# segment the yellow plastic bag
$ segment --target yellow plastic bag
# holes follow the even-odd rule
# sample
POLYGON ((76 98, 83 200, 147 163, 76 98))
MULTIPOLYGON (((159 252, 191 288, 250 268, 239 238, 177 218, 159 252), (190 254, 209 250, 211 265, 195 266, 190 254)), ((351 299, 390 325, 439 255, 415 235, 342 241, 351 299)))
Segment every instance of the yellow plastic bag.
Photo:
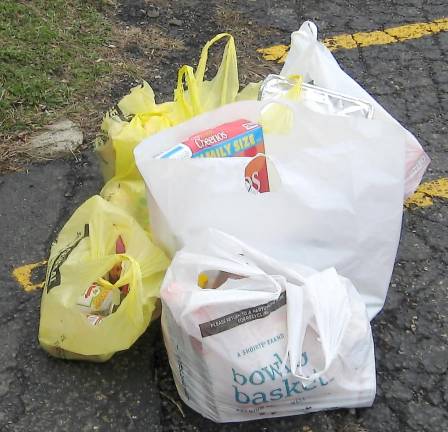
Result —
POLYGON ((123 179, 132 177, 139 178, 133 157, 133 151, 136 145, 144 138, 188 119, 195 115, 208 111, 235 100, 239 87, 236 52, 234 39, 231 35, 224 33, 216 36, 203 47, 196 72, 189 66, 184 66, 179 69, 177 87, 174 91, 174 100, 161 104, 156 104, 154 93, 149 84, 145 82, 134 88, 111 110, 105 115, 101 129, 107 134, 107 140, 103 142, 97 142, 95 150, 99 156, 103 175, 106 181, 115 175, 123 179), (220 66, 214 78, 208 82, 204 79, 209 49, 217 42, 224 38, 228 38, 220 66), (188 90, 184 90, 184 79, 187 85, 188 90))
POLYGON ((122 178, 118 177, 114 177, 108 181, 102 189, 100 194, 103 198, 124 210, 138 222, 142 228, 149 232, 149 219, 148 208, 146 200, 146 188, 144 182, 141 178, 126 177, 122 178))
POLYGON ((263 81, 258 81, 260 82, 253 83, 249 83, 240 91, 235 100, 237 101, 248 100, 257 100, 262 82, 263 81))
POLYGON ((174 108, 178 114, 174 116, 176 120, 183 121, 201 113, 209 111, 234 101, 239 91, 239 85, 236 50, 234 39, 229 33, 223 33, 216 36, 208 42, 203 47, 196 71, 193 74, 193 69, 189 66, 184 66, 179 70, 177 87, 174 93, 174 108), (222 61, 214 78, 210 81, 204 80, 209 50, 213 45, 224 38, 228 38, 224 51, 222 61), (183 83, 184 79, 188 87, 188 91, 184 90, 183 83))
POLYGON ((133 150, 143 139, 168 127, 173 126, 196 115, 234 101, 239 89, 236 51, 233 37, 226 33, 216 36, 206 44, 202 50, 196 72, 189 66, 184 66, 179 69, 177 87, 174 92, 174 100, 161 104, 156 103, 153 90, 146 82, 134 88, 118 103, 117 107, 109 111, 104 117, 102 128, 107 135, 106 142, 97 141, 96 150, 99 157, 102 173, 107 182, 100 193, 102 197, 126 211, 136 219, 144 229, 149 231, 145 189, 144 183, 135 165, 133 150), (209 49, 216 43, 226 37, 227 41, 220 66, 214 78, 210 82, 204 79, 209 49), (184 80, 187 85, 187 90, 184 89, 184 80))
POLYGON ((148 106, 156 106, 152 90, 148 84, 144 84, 133 89, 129 95, 125 96, 119 104, 122 115, 111 116, 108 112, 103 122, 103 128, 106 127, 109 135, 108 144, 96 149, 100 157, 100 164, 104 177, 109 179, 99 194, 104 198, 122 209, 126 210, 131 216, 135 218, 144 229, 148 230, 148 214, 145 193, 145 185, 135 165, 133 154, 134 147, 146 137, 164 128, 169 127, 171 123, 166 114, 163 114, 163 107, 156 108, 161 116, 153 116, 153 121, 148 121, 150 114, 141 112, 148 106), (123 115, 133 117, 128 121, 122 120, 123 115))
MULTIPOLYGON (((53 356, 69 359, 107 361, 115 352, 129 348, 147 328, 156 309, 159 295, 159 288, 169 262, 164 253, 151 242, 148 235, 128 213, 109 203, 99 196, 94 196, 78 208, 61 231, 51 250, 41 304, 39 339, 41 346, 53 356), (94 286, 114 294, 122 292, 124 287, 127 294, 122 299, 113 297, 115 311, 102 317, 93 325, 88 314, 80 303, 86 296, 87 290, 94 286), (119 270, 116 282, 109 281, 105 275, 109 275, 118 265, 119 270), (118 237, 124 253, 116 253, 117 241, 118 237)), ((92 317, 97 320, 99 313, 92 317)))
POLYGON ((103 142, 97 142, 95 149, 99 157, 102 172, 106 181, 115 176, 126 177, 133 174, 136 170, 133 158, 133 149, 141 140, 150 135, 174 124, 171 118, 172 106, 173 102, 156 105, 153 91, 149 84, 145 82, 132 89, 118 104, 115 108, 106 113, 102 125, 102 129, 107 135, 107 141, 103 142))
MULTIPOLYGON (((273 103, 266 106, 262 111, 261 122, 263 129, 266 133, 285 134, 289 133, 294 124, 294 121, 300 121, 300 119, 295 119, 292 111, 287 107, 273 101, 273 103)), ((303 77, 299 75, 292 75, 287 78, 294 84, 284 95, 279 96, 278 100, 293 101, 299 100, 301 94, 302 88, 303 77)))

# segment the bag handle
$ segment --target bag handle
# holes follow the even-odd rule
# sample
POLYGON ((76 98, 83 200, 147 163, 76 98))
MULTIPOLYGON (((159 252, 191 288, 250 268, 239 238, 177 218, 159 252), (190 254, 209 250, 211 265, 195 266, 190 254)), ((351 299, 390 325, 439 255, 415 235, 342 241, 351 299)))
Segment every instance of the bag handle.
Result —
POLYGON ((307 278, 301 287, 288 283, 286 288, 287 298, 287 321, 288 337, 287 348, 282 365, 282 370, 286 371, 286 363, 289 356, 291 373, 298 378, 304 380, 313 380, 318 378, 328 370, 337 356, 346 329, 351 318, 351 314, 347 289, 341 281, 334 268, 331 268, 307 278), (311 323, 315 324, 324 358, 324 367, 310 375, 304 375, 302 361, 303 344, 307 328, 311 323))
MULTIPOLYGON (((144 319, 142 307, 143 301, 143 294, 141 281, 143 277, 139 262, 129 254, 124 253, 115 255, 116 262, 126 262, 127 264, 125 271, 121 273, 118 280, 114 283, 112 283, 101 277, 95 281, 104 288, 117 289, 125 285, 130 285, 130 289, 125 298, 121 301, 121 307, 125 301, 128 305, 125 312, 129 320, 139 325, 144 319)), ((115 304, 120 304, 119 302, 115 304)))
MULTIPOLYGON (((237 81, 237 60, 235 44, 233 36, 227 33, 221 33, 216 36, 206 43, 202 50, 196 72, 189 66, 184 65, 179 69, 177 87, 174 92, 174 100, 179 103, 184 115, 187 119, 204 112, 203 103, 206 103, 207 94, 201 94, 201 89, 203 82, 208 58, 208 54, 210 47, 223 38, 228 38, 220 66, 215 77, 220 84, 219 93, 219 105, 223 105, 234 101, 239 89, 239 85, 237 81), (188 97, 184 88, 184 79, 188 89, 188 97), (227 79, 232 76, 234 79, 227 79)), ((207 90, 213 93, 212 89, 207 90)))
POLYGON ((229 66, 229 63, 234 62, 236 65, 237 60, 235 44, 234 39, 232 35, 228 33, 220 33, 207 42, 202 49, 201 54, 195 74, 195 78, 200 82, 204 81, 204 77, 208 58, 209 49, 216 43, 222 39, 227 37, 228 39, 227 43, 225 47, 220 68, 219 67, 218 73, 223 65, 226 70, 229 66))
POLYGON ((315 40, 317 41, 318 33, 317 27, 315 23, 311 21, 305 21, 302 25, 299 30, 299 32, 302 32, 310 36, 315 40))
POLYGON ((178 72, 178 76, 177 87, 174 92, 174 100, 179 103, 187 118, 190 118, 201 113, 203 111, 201 105, 198 86, 192 66, 183 65, 178 72), (189 103, 187 101, 184 86, 184 79, 188 88, 189 103))
POLYGON ((292 113, 292 117, 291 121, 292 125, 287 134, 293 135, 297 135, 299 133, 298 118, 299 117, 296 106, 290 101, 282 99, 265 99, 261 105, 260 110, 260 122, 262 125, 264 130, 269 133, 277 133, 278 126, 284 124, 285 115, 285 111, 271 111, 271 115, 269 116, 268 108, 276 107, 274 105, 279 105, 283 107, 288 109, 288 111, 292 113), (277 122, 272 119, 278 116, 282 118, 277 122), (265 118, 263 122, 263 112, 265 114, 265 118), (272 123, 274 126, 272 129, 272 123))
POLYGON ((194 270, 188 274, 188 272, 183 275, 184 282, 191 284, 196 284, 198 274, 211 270, 221 271, 233 274, 247 278, 265 279, 270 282, 274 289, 269 291, 275 292, 279 295, 282 290, 282 286, 276 278, 266 273, 255 264, 246 262, 245 256, 237 255, 230 253, 224 253, 217 257, 212 257, 208 255, 201 255, 187 251, 183 251, 178 253, 174 259, 173 265, 194 270), (207 262, 207 265, 198 265, 198 263, 207 262))

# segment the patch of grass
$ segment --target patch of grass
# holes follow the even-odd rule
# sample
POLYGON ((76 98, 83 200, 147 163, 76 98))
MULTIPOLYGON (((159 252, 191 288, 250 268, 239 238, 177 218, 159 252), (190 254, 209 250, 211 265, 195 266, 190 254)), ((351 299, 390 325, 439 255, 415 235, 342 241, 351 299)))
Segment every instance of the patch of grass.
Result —
POLYGON ((55 114, 54 110, 69 106, 89 93, 98 81, 111 70, 110 65, 101 58, 101 53, 111 33, 110 24, 100 10, 106 4, 105 0, 35 0, 29 1, 1 0, 0 5, 0 135, 8 135, 35 128, 50 120, 55 114))

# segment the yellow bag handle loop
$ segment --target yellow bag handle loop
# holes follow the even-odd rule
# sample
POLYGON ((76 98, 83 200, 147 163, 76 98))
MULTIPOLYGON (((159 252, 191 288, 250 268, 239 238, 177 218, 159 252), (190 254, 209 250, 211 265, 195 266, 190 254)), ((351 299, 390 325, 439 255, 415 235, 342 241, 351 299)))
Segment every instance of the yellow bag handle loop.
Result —
POLYGON ((235 80, 228 80, 228 76, 235 76, 235 70, 237 62, 235 43, 233 36, 228 33, 221 33, 216 36, 206 43, 202 50, 198 65, 195 73, 190 66, 184 65, 179 69, 177 87, 174 92, 174 99, 179 105, 186 119, 204 112, 203 103, 207 104, 204 100, 204 93, 201 98, 201 86, 203 82, 208 58, 208 54, 210 47, 223 38, 229 38, 224 51, 221 63, 216 76, 221 78, 220 83, 221 87, 219 91, 219 104, 223 105, 234 100, 238 91, 238 84, 233 85, 235 80), (188 91, 188 98, 184 87, 184 80, 187 85, 188 91))
POLYGON ((187 117, 188 118, 192 117, 202 112, 198 88, 195 76, 192 67, 185 65, 180 68, 178 72, 178 76, 177 87, 174 92, 174 100, 179 103, 187 117), (184 82, 184 78, 187 85, 190 99, 190 103, 187 103, 185 95, 184 82))
MULTIPOLYGON (((142 280, 142 276, 140 264, 139 265, 138 261, 128 254, 124 253, 125 254, 119 254, 122 258, 126 259, 131 263, 132 270, 127 270, 131 273, 126 274, 126 279, 129 279, 130 274, 134 276, 129 281, 132 285, 130 289, 128 294, 124 300, 138 305, 139 306, 143 303, 142 292, 142 287, 141 283, 136 282, 142 280)), ((134 307, 133 310, 127 307, 126 313, 130 319, 136 323, 142 322, 144 318, 143 313, 141 307, 134 307)), ((115 284, 123 283, 122 276, 115 284)))
POLYGON ((129 315, 129 319, 138 324, 138 323, 143 321, 143 315, 141 305, 143 303, 142 294, 142 288, 141 283, 136 282, 142 280, 141 268, 139 262, 129 254, 124 253, 120 254, 116 254, 122 261, 128 261, 130 266, 124 274, 113 284, 110 282, 102 278, 97 279, 97 283, 103 287, 109 289, 118 288, 126 284, 130 284, 131 286, 126 298, 122 301, 133 304, 133 308, 126 308, 126 314, 129 315))
POLYGON ((301 94, 303 81, 303 76, 301 75, 291 75, 287 77, 289 78, 288 79, 294 83, 294 85, 287 93, 287 97, 288 99, 297 100, 301 94))
POLYGON ((226 59, 233 56, 236 60, 236 51, 234 39, 232 35, 228 33, 222 33, 217 35, 205 44, 202 50, 198 65, 195 73, 195 77, 197 80, 202 82, 204 78, 206 66, 208 58, 208 54, 209 50, 214 44, 222 39, 227 37, 228 41, 224 50, 223 59, 226 59))

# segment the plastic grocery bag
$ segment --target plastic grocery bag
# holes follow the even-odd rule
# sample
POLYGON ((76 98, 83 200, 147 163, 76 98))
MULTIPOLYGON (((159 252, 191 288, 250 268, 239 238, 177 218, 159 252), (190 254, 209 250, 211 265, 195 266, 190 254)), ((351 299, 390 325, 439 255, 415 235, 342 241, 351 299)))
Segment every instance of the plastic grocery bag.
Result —
POLYGON ((178 392, 185 403, 206 417, 218 422, 230 422, 308 413, 325 409, 371 406, 376 390, 374 349, 370 326, 363 301, 350 281, 338 275, 333 268, 318 272, 306 268, 283 265, 232 237, 216 231, 210 231, 193 240, 186 248, 177 253, 167 273, 161 288, 163 334, 178 392), (219 286, 200 288, 197 278, 217 271, 221 274, 219 286))
MULTIPOLYGON (((329 50, 317 40, 317 26, 308 20, 291 36, 291 47, 280 74, 286 77, 297 74, 303 75, 305 83, 312 80, 315 85, 340 92, 346 95, 355 97, 373 104, 375 109, 374 118, 387 120, 399 124, 396 120, 357 83, 342 70, 329 50)), ((411 195, 417 188, 428 165, 430 160, 413 134, 401 127, 406 140, 405 177, 405 197, 411 195)), ((383 157, 390 157, 389 152, 384 152, 383 157)))
POLYGON ((149 231, 148 208, 145 193, 145 185, 142 179, 134 177, 126 178, 114 177, 105 184, 100 193, 101 196, 109 202, 125 211, 139 223, 141 227, 145 229, 151 235, 149 231))
POLYGON ((227 103, 234 101, 239 88, 235 43, 231 35, 224 33, 216 36, 204 45, 195 73, 190 66, 184 66, 179 70, 177 87, 174 92, 174 100, 157 105, 153 90, 147 82, 134 88, 111 110, 107 113, 103 121, 102 128, 107 135, 107 141, 97 140, 96 151, 99 157, 100 165, 106 184, 100 193, 102 197, 125 210, 140 223, 143 228, 148 229, 147 210, 144 184, 134 162, 133 150, 139 142, 157 132, 186 120, 193 116, 213 109, 227 103), (209 49, 221 39, 227 39, 221 63, 214 78, 209 81, 204 79, 209 49), (184 90, 184 80, 187 84, 188 90, 184 90))
POLYGON ((161 250, 152 244, 146 232, 126 212, 95 195, 78 208, 60 232, 56 241, 52 246, 48 265, 45 285, 42 297, 39 336, 40 345, 52 355, 60 358, 98 361, 107 361, 115 352, 129 348, 146 329, 156 308, 160 285, 169 262, 161 250), (101 312, 86 313, 86 301, 92 299, 92 292, 98 292, 92 302, 100 300, 105 304, 104 294, 111 298, 117 294, 119 299, 114 298, 113 312, 103 316, 101 312), (118 266, 118 272, 115 276, 116 281, 111 281, 111 274, 118 266), (119 301, 124 288, 127 294, 119 301), (115 249, 120 244, 120 253, 115 249))
MULTIPOLYGON (((355 284, 366 303, 371 318, 381 309, 385 299, 393 267, 400 235, 403 200, 404 160, 404 138, 401 128, 393 122, 324 115, 310 110, 300 102, 280 102, 291 111, 293 129, 269 134, 272 125, 263 122, 262 113, 272 106, 272 102, 243 101, 224 106, 212 112, 201 115, 146 140, 135 149, 136 163, 147 185, 151 225, 155 241, 172 254, 205 227, 220 229, 252 245, 259 250, 289 264, 299 262, 320 270, 332 267, 355 284), (255 195, 247 192, 245 185, 245 170, 251 160, 243 157, 231 158, 154 159, 154 156, 200 131, 241 118, 263 123, 265 152, 274 168, 279 182, 271 192, 255 195)), ((283 121, 270 116, 271 122, 283 121)))
POLYGON ((98 141, 96 148, 104 177, 107 181, 114 175, 123 178, 135 177, 136 170, 133 155, 133 149, 142 139, 168 127, 175 125, 198 114, 209 111, 220 106, 234 101, 239 89, 239 85, 236 52, 234 38, 229 34, 223 33, 216 36, 204 45, 195 73, 191 66, 184 66, 179 69, 177 86, 174 92, 174 100, 167 103, 157 104, 153 90, 146 82, 134 88, 111 110, 107 113, 103 121, 102 129, 108 135, 108 139, 103 142, 98 141), (215 76, 209 81, 204 79, 209 50, 216 42, 227 38, 221 63, 215 76), (185 80, 188 90, 183 89, 185 80))

